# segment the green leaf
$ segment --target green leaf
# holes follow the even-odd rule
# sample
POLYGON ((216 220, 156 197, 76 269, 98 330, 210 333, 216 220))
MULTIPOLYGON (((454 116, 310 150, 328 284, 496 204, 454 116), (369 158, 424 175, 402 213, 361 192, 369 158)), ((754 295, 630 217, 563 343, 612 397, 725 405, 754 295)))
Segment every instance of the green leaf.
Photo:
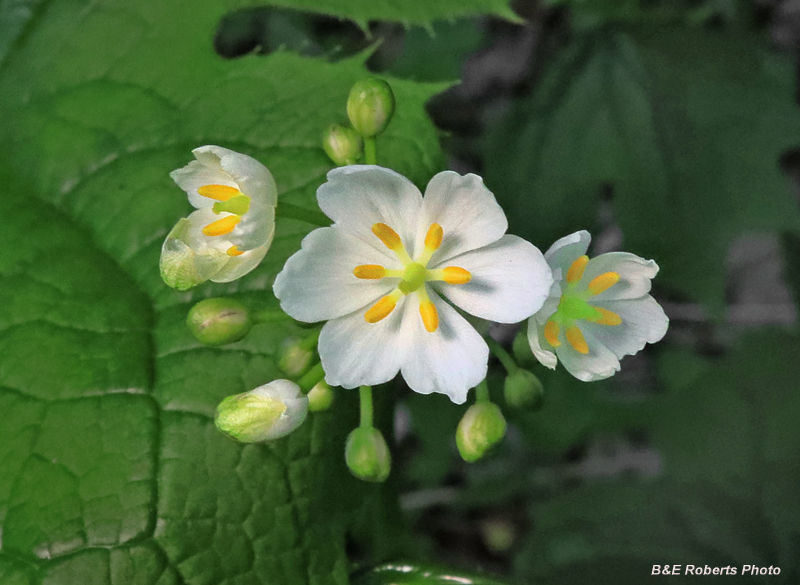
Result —
POLYGON ((514 231, 547 248, 553 240, 579 229, 595 229, 603 192, 612 187, 614 217, 624 232, 624 250, 658 261, 661 270, 656 283, 703 302, 719 314, 724 302, 724 259, 733 237, 745 230, 798 231, 800 214, 777 163, 780 153, 798 143, 800 117, 793 101, 794 72, 790 61, 767 54, 759 39, 740 34, 663 27, 625 32, 603 31, 578 38, 549 68, 536 93, 515 105, 492 130, 486 164, 486 179, 506 207, 514 231))
POLYGON ((364 574, 356 581, 356 585, 448 585, 455 582, 465 585, 507 585, 508 581, 500 580, 486 575, 472 574, 437 565, 421 563, 398 563, 387 563, 374 568, 364 574))
MULTIPOLYGON (((364 485, 350 476, 342 458, 345 436, 357 423, 357 396, 342 390, 330 412, 313 414, 299 431, 273 444, 241 446, 218 434, 213 425, 214 406, 224 397, 281 377, 273 358, 284 336, 304 334, 279 308, 270 288, 283 263, 313 226, 281 217, 272 249, 260 267, 239 281, 178 293, 164 286, 157 269, 161 243, 171 226, 190 210, 184 193, 169 179, 169 172, 192 160, 191 149, 211 142, 255 156, 271 169, 279 185, 280 201, 309 209, 330 165, 320 145, 321 132, 329 123, 345 119, 345 101, 352 83, 366 74, 362 55, 333 65, 284 53, 226 61, 214 55, 210 41, 226 6, 209 2, 145 0, 129 3, 53 0, 40 6, 34 19, 19 18, 15 27, 3 29, 5 54, 0 54, 0 177, 7 220, 0 225, 5 250, 0 255, 0 410, 4 415, 0 430, 0 580, 5 584, 168 585, 262 583, 347 583, 350 567, 344 548, 351 529, 365 514, 370 516, 353 537, 368 558, 375 549, 389 555, 396 526, 389 489, 364 485), (199 299, 227 294, 276 318, 255 327, 246 340, 221 348, 200 346, 185 326, 186 311, 199 299)), ((394 122, 378 142, 378 159, 423 185, 442 164, 436 133, 424 112, 424 102, 444 86, 391 80, 399 105, 394 122)), ((9 14, 15 3, 5 0, 0 14, 9 14)))

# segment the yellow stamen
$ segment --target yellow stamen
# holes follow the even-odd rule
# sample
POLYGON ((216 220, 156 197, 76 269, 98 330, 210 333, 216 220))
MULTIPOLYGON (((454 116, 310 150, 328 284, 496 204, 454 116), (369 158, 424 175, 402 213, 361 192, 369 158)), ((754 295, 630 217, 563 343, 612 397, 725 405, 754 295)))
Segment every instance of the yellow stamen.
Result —
POLYGON ((422 320, 425 327, 428 332, 434 332, 437 330, 439 321, 438 312, 434 304, 429 300, 425 301, 421 301, 419 309, 422 320))
POLYGON ((369 323, 376 323, 388 316, 395 308, 397 300, 393 293, 379 299, 365 314, 365 320, 369 323))
POLYGON ((353 273, 358 279, 381 279, 386 275, 386 271, 384 267, 379 265, 360 265, 354 268, 353 273))
POLYGON ((594 307, 596 311, 597 311, 602 315, 601 318, 594 321, 595 323, 603 325, 609 325, 613 326, 618 325, 622 323, 621 317, 617 314, 609 310, 598 307, 594 307))
POLYGON ((429 228, 424 241, 425 247, 432 251, 437 250, 441 245, 443 237, 443 229, 439 224, 433 223, 429 228))
POLYGON ((198 193, 202 196, 219 201, 226 201, 241 194, 237 188, 224 185, 217 185, 213 184, 211 185, 206 185, 198 188, 198 193))
POLYGON ((465 269, 455 266, 450 266, 442 269, 443 280, 448 284, 465 284, 471 281, 471 273, 465 269))
POLYGON ((585 355, 589 353, 589 349, 583 334, 577 326, 572 326, 567 329, 565 333, 567 340, 572 347, 578 352, 585 355))
POLYGON ((545 325, 544 329, 544 333, 546 341, 553 347, 558 347, 562 344, 558 338, 560 329, 558 324, 553 321, 548 321, 545 325))
POLYGON ((592 295, 598 295, 616 284, 620 279, 620 275, 615 272, 607 272, 596 277, 589 283, 588 288, 592 295))
POLYGON ((239 250, 237 246, 233 245, 227 249, 227 255, 234 257, 244 254, 244 252, 240 250, 239 250))
POLYGON ((241 217, 236 215, 230 215, 206 225, 202 230, 202 233, 207 236, 218 236, 227 234, 233 231, 237 224, 241 221, 241 217))
POLYGON ((582 277, 587 264, 589 261, 588 255, 583 255, 574 261, 569 268, 566 277, 568 283, 573 284, 578 282, 582 277))
POLYGON ((398 234, 389 226, 383 223, 375 223, 372 227, 373 233, 391 250, 396 251, 402 248, 402 243, 398 234))

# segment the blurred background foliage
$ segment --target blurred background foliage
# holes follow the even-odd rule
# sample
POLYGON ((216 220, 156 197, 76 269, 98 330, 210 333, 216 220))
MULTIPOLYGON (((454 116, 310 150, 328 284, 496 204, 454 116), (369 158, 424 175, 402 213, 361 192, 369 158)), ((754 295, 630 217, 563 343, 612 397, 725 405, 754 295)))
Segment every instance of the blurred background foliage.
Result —
MULTIPOLYGON (((0 584, 152 583, 428 583, 449 582, 439 565, 380 565, 385 560, 414 559, 490 573, 503 583, 647 583, 652 564, 779 566, 780 577, 727 577, 734 582, 800 583, 800 373, 797 304, 800 299, 800 114, 797 103, 797 52, 800 47, 800 2, 790 0, 525 0, 505 2, 369 2, 341 0, 266 6, 218 3, 212 10, 175 0, 122 10, 110 1, 97 10, 54 0, 0 0, 0 104, 8 114, 0 127, 0 172, 14 217, 1 228, 8 245, 1 255, 0 409, 8 415, 0 427, 0 584), (348 86, 370 70, 391 79, 401 110, 381 148, 383 161, 423 185, 440 167, 481 174, 507 211, 512 231, 545 249, 557 238, 582 228, 593 232, 592 255, 621 248, 660 263, 653 291, 672 321, 663 342, 623 361, 620 375, 591 385, 536 365, 513 327, 489 330, 545 383, 545 406, 536 412, 516 411, 502 404, 503 368, 491 362, 490 389, 509 420, 509 436, 491 458, 469 465, 459 459, 453 433, 465 409, 444 397, 413 395, 399 382, 381 389, 382 427, 394 426, 394 468, 387 486, 367 486, 350 478, 341 461, 341 442, 355 422, 355 398, 341 390, 335 407, 277 446, 237 447, 215 433, 208 417, 219 398, 278 377, 272 358, 283 337, 302 332, 277 312, 270 281, 309 228, 283 219, 267 263, 236 285, 206 285, 188 295, 166 291, 156 272, 159 242, 186 208, 166 174, 187 161, 190 148, 209 141, 252 153, 272 168, 284 200, 307 206, 329 167, 317 138, 328 122, 341 121, 348 86), (245 340, 222 350, 199 347, 181 323, 193 301, 226 292, 276 315, 245 340), (439 132, 423 119, 423 103, 439 132)), ((494 578, 460 575, 465 582, 494 583, 494 578)), ((691 576, 669 578, 673 584, 701 580, 691 576)))

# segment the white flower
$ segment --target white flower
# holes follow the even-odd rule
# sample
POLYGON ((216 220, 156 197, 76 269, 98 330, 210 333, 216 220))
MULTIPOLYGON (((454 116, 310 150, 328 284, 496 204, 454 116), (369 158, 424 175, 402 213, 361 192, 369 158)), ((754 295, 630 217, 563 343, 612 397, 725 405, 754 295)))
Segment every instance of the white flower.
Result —
POLYGON ((277 189, 274 179, 266 167, 251 157, 218 146, 208 145, 193 150, 196 160, 169 175, 188 195, 190 203, 198 210, 179 221, 169 234, 163 244, 160 265, 162 277, 169 286, 181 290, 186 290, 209 279, 215 282, 229 282, 247 274, 261 262, 270 246, 274 235, 277 189))
POLYGON ((585 382, 608 378, 620 369, 619 358, 637 353, 648 343, 655 343, 665 336, 669 321, 661 307, 649 294, 652 279, 658 272, 657 264, 629 253, 617 252, 603 254, 590 260, 586 254, 591 237, 587 231, 580 231, 560 239, 544 254, 556 278, 545 305, 528 321, 528 339, 535 357, 545 366, 555 369, 558 359, 572 375, 585 382))
POLYGON ((457 403, 464 403, 468 390, 485 378, 489 349, 481 336, 443 297, 462 310, 480 318, 505 323, 520 322, 542 306, 553 279, 542 253, 529 242, 505 233, 508 222, 493 195, 476 175, 461 176, 451 171, 438 174, 429 182, 424 197, 409 180, 390 170, 375 166, 346 166, 331 171, 317 194, 321 210, 335 222, 332 226, 315 230, 302 241, 302 249, 289 259, 273 286, 283 309, 293 318, 306 322, 328 321, 321 331, 318 348, 328 384, 347 388, 388 382, 400 371, 410 387, 418 393, 444 393, 457 403))

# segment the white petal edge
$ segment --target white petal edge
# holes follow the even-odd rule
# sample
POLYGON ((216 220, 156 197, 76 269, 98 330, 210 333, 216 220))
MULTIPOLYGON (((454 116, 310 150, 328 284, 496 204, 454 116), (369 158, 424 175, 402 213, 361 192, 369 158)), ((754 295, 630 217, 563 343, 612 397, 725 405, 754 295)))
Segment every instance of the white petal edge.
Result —
POLYGON ((555 370, 558 360, 556 355, 550 348, 543 335, 543 327, 540 326, 536 316, 532 316, 528 321, 527 326, 527 338, 532 352, 534 356, 541 364, 550 369, 555 370))
POLYGON ((376 264, 389 268, 401 268, 399 261, 394 258, 394 264, 389 264, 384 255, 339 227, 333 226, 314 230, 303 239, 300 250, 290 257, 277 277, 273 289, 284 311, 295 319, 306 322, 314 322, 339 318, 366 307, 395 288, 399 279, 364 280, 354 277, 353 270, 357 265, 376 264))
POLYGON ((634 299, 646 295, 651 290, 651 280, 658 272, 659 268, 654 260, 646 260, 628 252, 611 252, 592 258, 587 265, 579 286, 579 290, 588 286, 592 279, 606 272, 615 272, 620 275, 620 279, 617 283, 598 295, 591 297, 590 301, 593 303, 611 300, 634 299))
POLYGON ((585 327, 596 339, 607 347, 619 358, 628 355, 632 355, 643 349, 647 343, 655 343, 661 340, 667 332, 669 320, 662 308, 649 294, 639 299, 608 301, 593 304, 614 312, 622 318, 622 323, 614 326, 601 325, 594 323, 586 323, 585 327))
POLYGON ((202 161, 211 153, 218 158, 221 169, 235 181, 242 193, 260 202, 273 207, 277 205, 277 187, 274 179, 267 167, 253 157, 214 145, 208 145, 192 150, 196 157, 202 161))
POLYGON ((296 383, 283 379, 279 379, 255 388, 251 393, 261 397, 277 399, 283 402, 287 409, 275 422, 269 430, 269 439, 274 440, 288 435, 300 426, 306 418, 308 411, 308 398, 302 392, 300 388, 296 383))
POLYGON ((231 282, 247 274, 257 267, 265 257, 269 248, 269 242, 268 244, 248 251, 238 256, 230 256, 226 264, 210 278, 211 281, 219 283, 231 282))
POLYGON ((449 259, 433 268, 444 268, 448 266, 457 266, 468 270, 473 277, 467 284, 453 285, 439 282, 431 283, 457 307, 474 316, 501 323, 517 323, 529 317, 541 308, 548 296, 553 281, 551 270, 541 252, 529 242, 513 235, 505 235, 494 243, 449 259))
POLYGON ((563 237, 558 240, 549 248, 545 254, 545 258, 554 272, 560 268, 560 273, 555 277, 559 280, 564 276, 572 263, 581 256, 586 254, 591 240, 591 236, 588 231, 582 230, 563 237))
POLYGON ((275 207, 253 201, 248 212, 243 216, 241 221, 228 236, 229 240, 241 250, 247 250, 262 246, 266 244, 271 244, 274 235, 275 225, 275 207))
POLYGON ((573 349, 564 337, 563 331, 560 337, 562 344, 555 349, 558 359, 569 373, 578 379, 585 382, 595 381, 607 378, 615 374, 621 367, 618 359, 613 352, 595 338, 585 326, 585 322, 581 321, 576 324, 583 334, 589 349, 589 354, 582 354, 573 349))
POLYGON ((200 187, 213 184, 224 185, 239 189, 238 184, 228 175, 221 170, 206 166, 198 160, 189 162, 186 166, 171 172, 170 176, 179 187, 187 194, 190 204, 198 209, 211 209, 215 201, 198 193, 200 187))

